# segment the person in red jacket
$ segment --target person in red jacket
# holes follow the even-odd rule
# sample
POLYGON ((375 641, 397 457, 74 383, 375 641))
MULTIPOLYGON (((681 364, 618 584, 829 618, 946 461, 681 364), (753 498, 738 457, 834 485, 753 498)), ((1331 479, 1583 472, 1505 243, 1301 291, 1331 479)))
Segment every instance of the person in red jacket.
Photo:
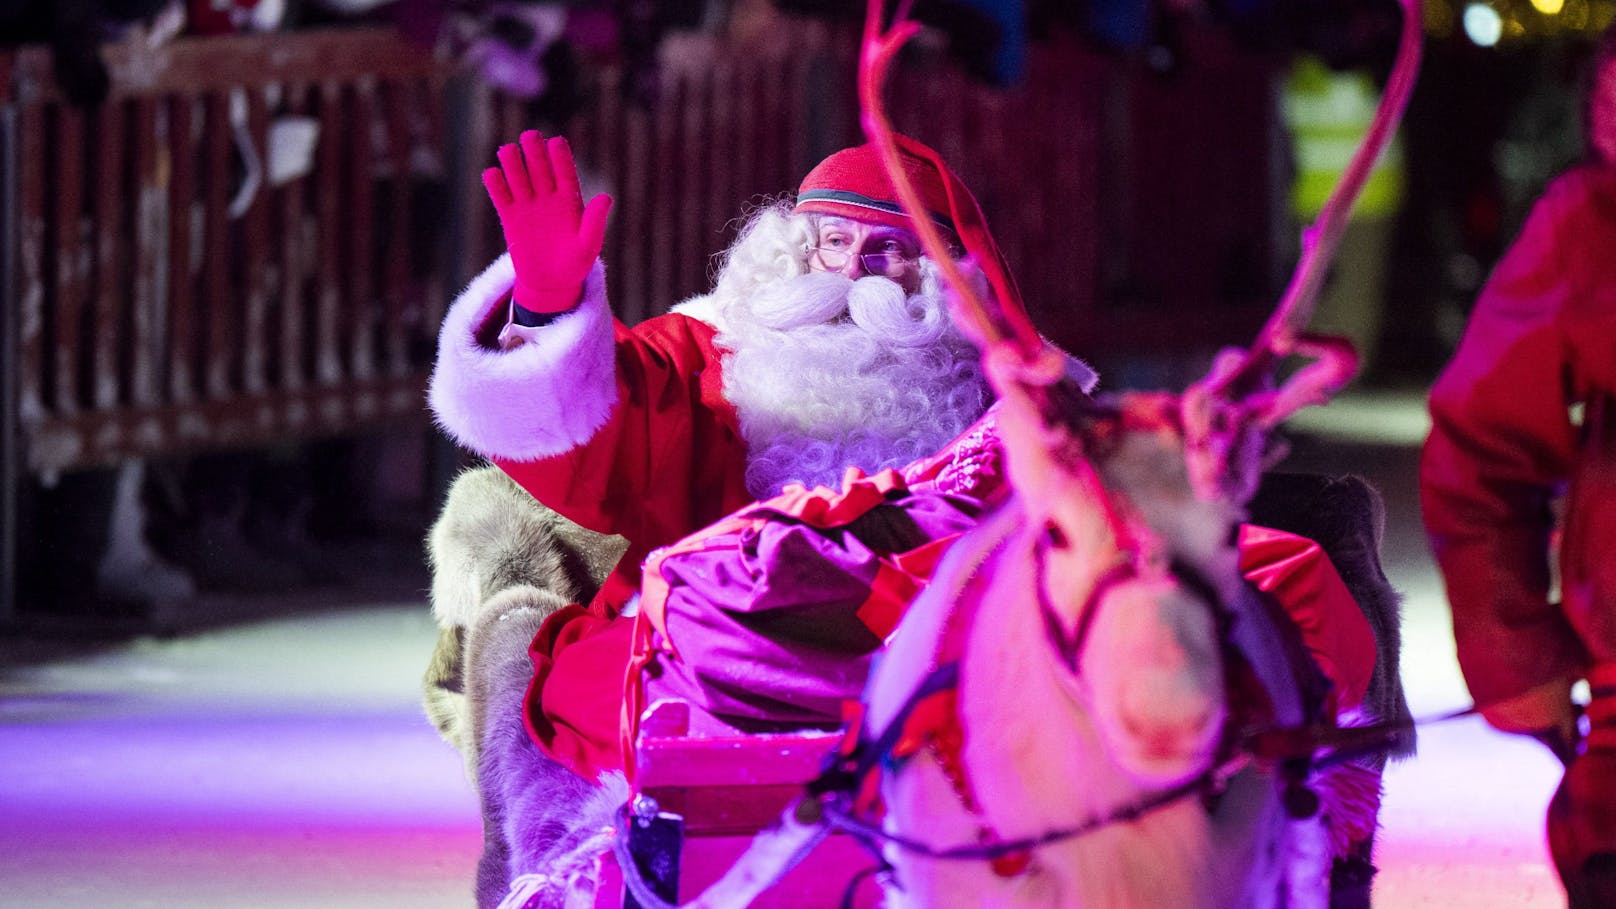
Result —
POLYGON ((1547 817, 1550 848, 1573 908, 1616 906, 1616 34, 1607 31, 1595 58, 1587 108, 1590 160, 1552 181, 1481 293, 1458 349, 1431 391, 1432 430, 1423 451, 1420 477, 1425 525, 1447 589, 1461 671, 1485 719, 1496 728, 1542 739, 1569 765, 1547 817), (1592 694, 1585 737, 1571 699, 1572 684, 1588 679, 1592 694), (1564 494, 1564 531, 1556 532, 1554 512, 1564 494))
MULTIPOLYGON (((806 175, 796 195, 755 212, 723 257, 713 290, 633 327, 614 319, 608 300, 606 267, 599 261, 610 198, 584 200, 567 141, 528 132, 502 149, 483 181, 504 227, 508 250, 452 303, 442 329, 429 400, 439 423, 459 444, 491 460, 547 509, 592 532, 626 538, 628 548, 590 602, 556 606, 533 634, 526 706, 519 716, 542 758, 565 767, 562 783, 606 781, 618 769, 617 727, 632 621, 621 615, 640 591, 647 556, 792 483, 836 487, 850 465, 871 474, 932 455, 983 415, 990 397, 975 350, 947 316, 938 266, 921 255, 918 238, 871 146, 834 153, 806 175)), ((948 174, 913 153, 904 162, 934 220, 957 242, 948 174)), ((433 585, 473 589, 472 597, 433 597, 450 637, 482 620, 490 590, 481 584, 438 583, 453 572, 440 565, 433 585)), ((500 771, 483 767, 477 780, 491 815, 512 800, 490 788, 500 771)), ((497 903, 499 869, 485 869, 479 904, 497 903)), ((1070 366, 1087 389, 1094 375, 1074 360, 1070 366)), ((460 688, 453 675, 428 690, 460 688)), ((512 860, 511 875, 535 869, 512 860)))

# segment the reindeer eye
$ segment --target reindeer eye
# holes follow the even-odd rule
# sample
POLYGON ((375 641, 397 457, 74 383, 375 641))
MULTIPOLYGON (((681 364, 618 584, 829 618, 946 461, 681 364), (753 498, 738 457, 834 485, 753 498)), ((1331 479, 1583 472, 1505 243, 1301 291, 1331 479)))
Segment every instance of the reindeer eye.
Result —
POLYGON ((1063 531, 1052 520, 1045 524, 1044 533, 1045 539, 1052 548, 1062 550, 1068 548, 1069 542, 1063 531))

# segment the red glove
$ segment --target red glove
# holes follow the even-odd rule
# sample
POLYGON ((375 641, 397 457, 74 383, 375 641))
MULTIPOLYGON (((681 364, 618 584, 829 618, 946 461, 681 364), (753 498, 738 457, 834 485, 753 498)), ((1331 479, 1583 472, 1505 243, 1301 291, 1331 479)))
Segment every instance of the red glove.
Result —
POLYGON ((560 313, 578 304, 583 283, 602 247, 611 197, 601 193, 584 205, 573 156, 564 137, 546 140, 535 130, 522 133, 517 143, 503 145, 496 153, 501 165, 484 171, 482 181, 500 218, 515 272, 514 300, 519 307, 537 313, 560 313))

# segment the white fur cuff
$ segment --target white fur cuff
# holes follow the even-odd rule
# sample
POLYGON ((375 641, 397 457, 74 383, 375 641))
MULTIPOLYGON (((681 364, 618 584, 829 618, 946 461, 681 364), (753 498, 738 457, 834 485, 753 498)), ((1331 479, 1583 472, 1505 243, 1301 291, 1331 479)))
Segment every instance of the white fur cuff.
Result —
POLYGON ((608 420, 617 398, 612 314, 606 300, 603 266, 598 260, 586 279, 580 305, 545 327, 535 340, 507 352, 479 345, 476 335, 496 308, 506 304, 514 284, 514 270, 506 254, 478 276, 450 307, 440 334, 436 367, 430 383, 429 404, 440 426, 459 444, 483 456, 518 461, 538 460, 568 451, 588 440, 608 420))

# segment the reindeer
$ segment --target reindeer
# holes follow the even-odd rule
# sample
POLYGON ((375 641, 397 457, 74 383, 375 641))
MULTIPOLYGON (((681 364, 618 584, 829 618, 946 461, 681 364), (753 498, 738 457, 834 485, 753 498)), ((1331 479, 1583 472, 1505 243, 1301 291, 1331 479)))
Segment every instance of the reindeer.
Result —
POLYGON ((912 608, 868 686, 866 721, 876 730, 913 722, 915 684, 950 666, 952 711, 904 733, 909 753, 888 756, 879 794, 887 809, 880 836, 893 871, 888 906, 1320 907, 1329 905, 1332 860, 1341 848, 1329 825, 1372 829, 1373 813, 1326 797, 1322 810, 1297 811, 1303 779, 1284 763, 1252 756, 1244 732, 1263 727, 1305 728, 1319 718, 1309 713, 1307 674, 1286 628, 1242 582, 1232 532, 1244 516, 1241 500, 1198 497, 1190 482, 1175 398, 1139 395, 1078 408, 1068 426, 1050 427, 1019 377, 1028 374, 1006 350, 989 357, 989 371, 1004 401, 999 423, 1016 497, 951 552, 948 562, 912 608), (1260 709, 1235 690, 1242 676, 1265 694, 1260 709))

